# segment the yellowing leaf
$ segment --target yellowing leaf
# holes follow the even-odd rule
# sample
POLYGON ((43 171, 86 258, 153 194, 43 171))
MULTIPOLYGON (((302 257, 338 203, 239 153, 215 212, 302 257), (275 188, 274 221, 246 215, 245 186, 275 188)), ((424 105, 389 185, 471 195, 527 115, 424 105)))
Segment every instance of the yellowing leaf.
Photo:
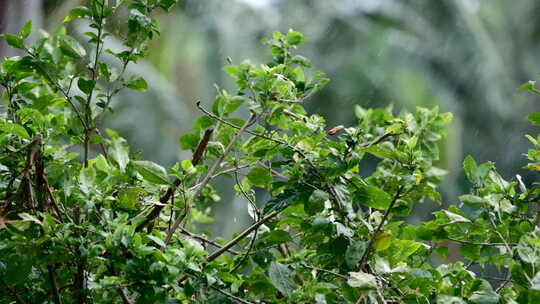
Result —
POLYGON ((375 240, 373 244, 373 248, 378 251, 382 251, 388 249, 391 244, 391 240, 392 232, 380 232, 375 236, 375 240))
POLYGON ((529 167, 537 171, 540 171, 540 164, 529 164, 529 167))

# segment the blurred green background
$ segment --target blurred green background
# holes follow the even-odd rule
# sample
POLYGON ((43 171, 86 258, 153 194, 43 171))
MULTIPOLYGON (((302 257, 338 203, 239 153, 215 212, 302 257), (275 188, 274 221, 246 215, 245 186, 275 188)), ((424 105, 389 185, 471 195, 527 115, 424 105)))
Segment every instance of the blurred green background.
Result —
MULTIPOLYGON (((249 57, 253 63, 263 62, 268 58, 266 49, 259 42, 274 30, 287 31, 290 27, 304 33, 309 41, 299 52, 311 59, 317 69, 327 73, 333 81, 305 105, 310 112, 325 115, 329 126, 354 124, 354 106, 379 107, 394 104, 396 109, 439 106, 442 110, 453 112, 455 119, 443 144, 440 166, 450 171, 442 188, 445 204, 457 203, 457 197, 469 188, 461 169, 462 159, 469 153, 479 162, 494 161, 504 177, 513 181, 519 173, 527 184, 534 182, 534 177, 521 168, 526 162, 523 155, 530 146, 523 135, 537 132, 523 117, 538 107, 538 98, 515 89, 529 79, 535 79, 540 68, 540 20, 536 17, 540 9, 540 2, 535 0, 453 0, 449 1, 415 0, 402 1, 379 0, 180 0, 180 4, 169 14, 157 15, 163 33, 152 43, 149 58, 128 71, 146 77, 151 89, 143 94, 125 91, 115 103, 116 113, 109 118, 107 126, 118 130, 144 158, 170 165, 182 158, 189 158, 189 153, 180 151, 178 141, 180 135, 188 131, 198 114, 194 101, 201 100, 208 106, 215 95, 214 83, 232 89, 232 83, 221 70, 229 56, 235 64, 249 57)), ((76 0, 0 0, 0 27, 2 32, 16 32, 27 18, 48 31, 55 31, 69 9, 85 2, 76 0)), ((224 192, 216 210, 217 222, 207 228, 228 236, 239 223, 247 221, 245 202, 230 191, 232 184, 224 182, 220 187, 224 192)), ((426 218, 437 205, 427 203, 417 207, 416 219, 426 218)), ((1 41, 0 56, 13 55, 1 41)), ((111 20, 108 30, 114 34, 115 23, 122 20, 120 15, 118 20, 111 20)), ((69 29, 74 33, 81 32, 84 24, 69 29)), ((114 37, 107 41, 108 47, 115 47, 114 37)))

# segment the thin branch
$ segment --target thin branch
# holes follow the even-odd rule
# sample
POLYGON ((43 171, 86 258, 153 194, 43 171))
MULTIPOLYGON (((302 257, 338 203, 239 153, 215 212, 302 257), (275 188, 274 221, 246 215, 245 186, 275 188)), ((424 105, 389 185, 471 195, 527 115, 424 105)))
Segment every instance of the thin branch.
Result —
MULTIPOLYGON (((211 178, 211 180, 212 180, 222 175, 235 172, 242 169, 251 167, 257 163, 255 162, 253 163, 251 163, 239 166, 232 168, 227 169, 214 174, 211 178)), ((198 188, 201 184, 202 183, 199 183, 197 184, 188 189, 191 191, 198 188)))
MULTIPOLYGON (((190 197, 186 203, 186 208, 190 208, 190 207, 193 202, 201 193, 211 179, 213 175, 218 168, 234 146, 245 130, 253 124, 256 120, 256 114, 252 113, 250 117, 231 140, 221 156, 215 162, 208 172, 204 179, 201 181, 200 186, 196 189, 194 194, 190 197)), ((182 218, 178 217, 171 228, 168 232, 165 242, 167 244, 169 243, 174 233, 180 224, 181 224, 182 218)))
MULTIPOLYGON (((256 204, 255 203, 244 190, 239 180, 237 170, 234 175, 235 175, 235 179, 236 183, 240 190, 242 194, 248 201, 252 208, 255 213, 254 217, 254 221, 255 223, 259 220, 260 216, 260 212, 257 208, 256 204)), ((250 242, 249 246, 247 250, 244 254, 241 259, 230 271, 230 273, 234 273, 247 259, 255 243, 257 236, 258 229, 257 229, 253 232, 253 236, 250 242)))
MULTIPOLYGON (((285 141, 278 139, 266 136, 266 135, 255 132, 249 130, 245 130, 245 132, 255 136, 275 142, 284 145, 288 147, 300 155, 308 164, 312 168, 319 179, 324 183, 330 194, 338 206, 338 210, 340 211, 344 205, 337 193, 335 189, 331 184, 327 182, 325 176, 311 160, 307 156, 304 152, 285 141)), ((231 123, 226 121, 203 108, 200 104, 200 101, 198 101, 197 106, 200 110, 208 116, 221 122, 233 128, 239 129, 239 127, 231 123)), ((343 218, 346 220, 346 217, 343 218)))
MULTIPOLYGON (((184 227, 180 226, 179 228, 181 232, 182 233, 192 238, 200 240, 205 243, 207 243, 219 249, 222 249, 223 247, 222 245, 213 240, 208 238, 201 235, 195 234, 190 232, 186 229, 184 227)), ((227 249, 227 253, 228 252, 235 255, 239 255, 241 253, 237 251, 232 249, 227 249)))
POLYGON ((255 303, 244 299, 240 297, 234 295, 228 292, 211 285, 209 287, 214 290, 236 301, 240 303, 247 304, 255 304, 255 303))
POLYGON ((401 185, 396 192, 392 200, 384 214, 382 219, 381 221, 373 233, 373 235, 368 244, 359 264, 359 269, 362 269, 364 266, 370 253, 375 238, 382 229, 392 209, 397 201, 400 197, 404 187, 405 186, 401 185))
POLYGON ((300 263, 300 265, 306 268, 311 269, 317 271, 324 272, 335 276, 345 281, 347 281, 349 278, 346 276, 333 271, 317 267, 309 265, 305 263, 300 263))
POLYGON ((481 246, 517 246, 517 244, 515 243, 498 243, 478 242, 471 242, 473 241, 455 239, 451 237, 447 237, 448 240, 462 244, 472 245, 481 246))
POLYGON ((280 213, 277 211, 273 211, 261 219, 257 222, 253 224, 238 235, 237 237, 230 241, 219 250, 207 256, 206 261, 210 262, 214 260, 220 256, 226 251, 230 248, 234 246, 248 235, 253 231, 266 222, 274 217, 280 213))
POLYGON ((390 132, 386 132, 371 142, 364 143, 363 142, 362 147, 366 148, 377 144, 394 135, 397 135, 395 134, 390 132))
MULTIPOLYGON (((152 221, 158 217, 161 211, 168 202, 173 195, 176 188, 181 184, 181 180, 177 178, 173 183, 173 186, 169 187, 166 192, 159 200, 161 204, 154 206, 152 211, 146 216, 145 220, 136 227, 136 231, 140 231, 152 221)), ((208 128, 205 132, 203 137, 199 143, 193 155, 192 160, 192 164, 195 166, 199 164, 210 140, 213 130, 212 128, 208 128)))

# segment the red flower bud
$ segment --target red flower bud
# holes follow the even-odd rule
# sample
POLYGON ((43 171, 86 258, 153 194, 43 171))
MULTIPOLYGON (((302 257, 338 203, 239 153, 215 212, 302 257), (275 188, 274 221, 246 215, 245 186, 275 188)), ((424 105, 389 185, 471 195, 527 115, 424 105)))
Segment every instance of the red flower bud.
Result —
POLYGON ((294 112, 293 114, 290 110, 286 109, 283 109, 283 114, 288 115, 294 115, 294 112))
POLYGON ((330 136, 331 136, 335 135, 344 129, 344 126, 343 125, 339 125, 331 129, 326 133, 330 136))

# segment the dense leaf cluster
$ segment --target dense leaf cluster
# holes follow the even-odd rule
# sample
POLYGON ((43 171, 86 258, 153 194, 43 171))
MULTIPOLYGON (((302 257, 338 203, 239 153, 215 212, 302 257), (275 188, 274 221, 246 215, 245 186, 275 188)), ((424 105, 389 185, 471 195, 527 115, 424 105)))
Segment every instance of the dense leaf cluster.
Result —
MULTIPOLYGON (((497 173, 493 163, 477 164, 470 156, 464 160, 464 170, 471 184, 471 192, 460 197, 460 202, 435 213, 433 220, 414 225, 406 222, 414 207, 426 200, 441 201, 437 186, 447 171, 437 167, 440 140, 453 115, 423 108, 395 115, 392 107, 376 109, 355 108, 357 125, 328 127, 322 116, 307 113, 302 105, 329 81, 320 72, 311 72, 312 63, 295 51, 305 40, 300 32, 275 33, 263 43, 269 46, 272 60, 259 66, 247 62, 226 66, 223 70, 237 81, 234 93, 220 88, 210 110, 196 104, 204 115, 195 121, 194 132, 180 137, 181 148, 194 152, 191 160, 182 160, 169 169, 141 159, 129 149, 127 142, 112 130, 101 131, 101 122, 116 94, 122 89, 145 90, 148 86, 142 77, 125 75, 125 67, 144 56, 146 43, 160 32, 150 14, 156 9, 170 9, 176 0, 120 1, 117 7, 104 0, 91 0, 89 7, 74 8, 64 22, 88 21, 87 41, 80 43, 62 28, 53 34, 43 34, 34 46, 24 44, 32 28, 29 22, 18 35, 2 35, 8 44, 25 52, 24 56, 5 59, 0 66, 0 83, 4 88, 5 111, 0 120, 0 303, 428 303, 538 303, 540 299, 540 219, 537 185, 528 189, 517 175, 517 181, 507 182, 497 173), (253 223, 227 241, 198 230, 197 224, 212 221, 212 207, 221 200, 212 185, 218 176, 232 178, 237 195, 244 198, 253 223), (125 42, 122 51, 108 50, 105 42, 107 17, 126 8, 130 14, 125 28, 119 30, 125 42), (122 70, 114 70, 101 59, 108 52, 123 64, 122 70), (377 158, 376 168, 365 166, 377 158)), ((530 169, 540 171, 540 150, 529 150, 530 169)), ((528 137, 538 149, 540 138, 528 137)), ((531 114, 531 121, 539 123, 538 114, 531 114)), ((532 82, 524 87, 535 92, 532 82)))

